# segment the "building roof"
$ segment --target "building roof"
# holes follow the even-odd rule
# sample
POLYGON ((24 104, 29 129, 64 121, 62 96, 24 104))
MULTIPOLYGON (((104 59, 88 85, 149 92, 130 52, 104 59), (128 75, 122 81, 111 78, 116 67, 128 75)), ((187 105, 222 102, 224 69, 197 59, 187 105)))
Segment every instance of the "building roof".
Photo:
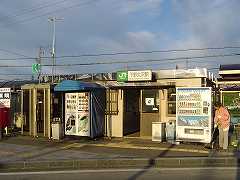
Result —
POLYGON ((240 76, 240 64, 223 64, 225 65, 220 65, 219 71, 219 75, 223 77, 224 79, 229 78, 231 79, 238 78, 239 80, 240 76))
POLYGON ((54 87, 54 91, 59 91, 63 92, 70 91, 91 91, 97 89, 101 89, 99 88, 103 89, 104 87, 96 83, 92 83, 79 81, 69 80, 65 80, 63 81, 54 87))
POLYGON ((22 85, 29 84, 35 84, 39 82, 36 80, 27 80, 17 81, 13 80, 15 81, 1 81, 0 84, 0 88, 14 88, 18 89, 18 88, 20 89, 22 85))
POLYGON ((220 71, 229 70, 240 70, 240 64, 223 64, 225 65, 220 65, 219 71, 220 69, 220 71))

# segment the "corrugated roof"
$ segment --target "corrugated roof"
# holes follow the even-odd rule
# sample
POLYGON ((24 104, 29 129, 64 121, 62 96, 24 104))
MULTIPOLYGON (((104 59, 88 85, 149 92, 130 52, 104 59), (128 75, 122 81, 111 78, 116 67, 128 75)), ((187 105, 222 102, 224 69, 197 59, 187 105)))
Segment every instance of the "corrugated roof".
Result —
POLYGON ((240 64, 223 64, 225 65, 220 65, 219 71, 220 69, 220 71, 229 70, 240 70, 240 64))
POLYGON ((65 80, 63 81, 54 87, 54 91, 62 91, 60 92, 66 91, 64 92, 69 91, 90 91, 95 89, 104 88, 104 87, 96 83, 92 83, 79 81, 69 80, 65 80))
POLYGON ((0 88, 21 88, 22 85, 27 84, 35 84, 39 82, 36 80, 24 80, 22 81, 4 81, 0 82, 0 88))

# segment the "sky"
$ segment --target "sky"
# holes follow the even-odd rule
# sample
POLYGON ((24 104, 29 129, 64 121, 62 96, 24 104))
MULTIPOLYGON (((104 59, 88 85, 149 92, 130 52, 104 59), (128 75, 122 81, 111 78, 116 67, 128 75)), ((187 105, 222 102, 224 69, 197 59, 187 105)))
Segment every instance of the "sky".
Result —
POLYGON ((239 34, 240 26, 239 20, 240 12, 240 1, 235 0, 141 0, 30 0, 1 0, 0 13, 0 80, 15 79, 28 79, 32 77, 32 64, 36 63, 36 59, 39 55, 39 50, 41 46, 44 52, 41 62, 43 74, 52 74, 52 62, 51 53, 53 34, 53 23, 47 20, 51 17, 56 17, 56 55, 56 74, 74 74, 115 72, 121 70, 139 70, 150 69, 155 70, 180 68, 184 69, 191 68, 206 68, 217 75, 220 64, 235 64, 240 62, 237 55, 240 51, 240 38, 239 34))

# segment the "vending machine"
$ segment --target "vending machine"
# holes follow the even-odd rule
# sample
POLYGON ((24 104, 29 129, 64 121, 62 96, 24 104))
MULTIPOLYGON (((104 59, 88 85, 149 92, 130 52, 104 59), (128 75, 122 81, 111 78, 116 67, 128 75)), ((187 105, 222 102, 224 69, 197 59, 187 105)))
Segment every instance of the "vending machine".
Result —
POLYGON ((176 89, 176 141, 185 141, 196 142, 209 143, 211 140, 212 118, 212 108, 211 87, 180 87, 176 89))
POLYGON ((89 107, 89 92, 79 92, 77 93, 65 93, 65 134, 68 135, 86 136, 90 136, 90 132, 89 107))

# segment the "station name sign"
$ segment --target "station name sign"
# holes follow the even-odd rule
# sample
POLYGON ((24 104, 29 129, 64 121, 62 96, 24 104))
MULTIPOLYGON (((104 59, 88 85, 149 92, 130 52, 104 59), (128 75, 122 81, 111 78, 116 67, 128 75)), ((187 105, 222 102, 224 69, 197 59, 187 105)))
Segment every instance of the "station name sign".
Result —
POLYGON ((134 81, 151 81, 152 79, 152 71, 150 70, 144 70, 140 71, 118 71, 117 74, 117 81, 121 82, 134 81))

